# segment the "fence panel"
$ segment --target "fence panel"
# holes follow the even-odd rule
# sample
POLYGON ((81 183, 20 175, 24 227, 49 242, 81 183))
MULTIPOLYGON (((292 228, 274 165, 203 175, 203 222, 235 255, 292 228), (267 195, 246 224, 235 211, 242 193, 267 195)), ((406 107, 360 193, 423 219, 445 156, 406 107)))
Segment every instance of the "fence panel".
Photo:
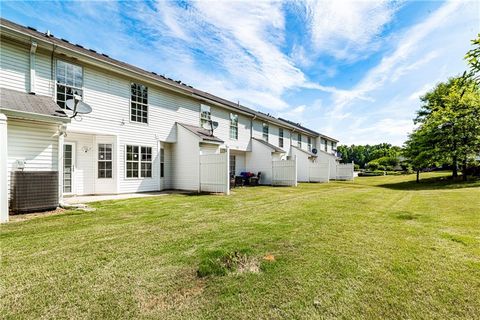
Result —
POLYGON ((346 164, 337 164, 336 173, 336 180, 353 180, 354 178, 354 165, 353 163, 350 163, 346 164))
POLYGON ((277 186, 297 186, 297 163, 295 158, 291 160, 276 160, 272 161, 272 185, 277 186))
POLYGON ((309 181, 312 182, 329 182, 330 174, 330 163, 328 162, 312 162, 314 163, 310 163, 309 170, 309 181))
POLYGON ((228 168, 229 154, 228 148, 226 152, 218 154, 214 154, 200 155, 200 191, 203 192, 222 193, 229 194, 230 190, 229 185, 228 168))

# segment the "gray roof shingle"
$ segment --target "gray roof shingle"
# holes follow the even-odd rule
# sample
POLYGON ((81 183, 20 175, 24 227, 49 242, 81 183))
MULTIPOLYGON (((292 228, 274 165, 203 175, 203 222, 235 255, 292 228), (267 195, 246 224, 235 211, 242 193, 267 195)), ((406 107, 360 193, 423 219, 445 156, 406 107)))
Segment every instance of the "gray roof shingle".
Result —
POLYGON ((286 151, 264 140, 253 137, 252 138, 252 139, 257 141, 265 145, 273 150, 275 151, 273 152, 286 153, 286 151))
POLYGON ((36 114, 45 116, 58 117, 64 120, 69 119, 65 113, 50 97, 31 94, 26 93, 4 88, 0 88, 0 109, 16 111, 24 113, 36 114))
POLYGON ((224 141, 212 135, 211 131, 203 128, 191 125, 180 123, 178 123, 178 124, 196 135, 205 141, 215 142, 219 143, 223 143, 224 141))

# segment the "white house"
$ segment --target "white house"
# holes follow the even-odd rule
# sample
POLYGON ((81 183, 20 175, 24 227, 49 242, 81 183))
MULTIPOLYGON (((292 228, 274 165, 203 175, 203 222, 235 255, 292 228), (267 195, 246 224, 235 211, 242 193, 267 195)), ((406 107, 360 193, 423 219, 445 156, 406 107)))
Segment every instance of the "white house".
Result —
POLYGON ((327 152, 332 153, 337 142, 292 122, 276 118, 199 90, 185 84, 111 58, 105 55, 42 32, 1 19, 0 74, 0 87, 2 98, 0 102, 1 179, 0 188, 1 212, 8 211, 8 199, 13 200, 11 177, 16 176, 29 180, 28 172, 48 172, 57 177, 58 202, 65 196, 141 192, 175 189, 202 191, 202 159, 211 154, 226 154, 227 168, 233 176, 245 171, 262 172, 261 183, 271 184, 272 161, 286 159, 295 155, 292 146, 309 154, 323 148, 322 141, 326 141, 327 152), (64 113, 66 101, 75 97, 92 107, 93 112, 71 118, 64 113), (212 131, 205 129, 205 124, 218 123, 218 128, 212 131))

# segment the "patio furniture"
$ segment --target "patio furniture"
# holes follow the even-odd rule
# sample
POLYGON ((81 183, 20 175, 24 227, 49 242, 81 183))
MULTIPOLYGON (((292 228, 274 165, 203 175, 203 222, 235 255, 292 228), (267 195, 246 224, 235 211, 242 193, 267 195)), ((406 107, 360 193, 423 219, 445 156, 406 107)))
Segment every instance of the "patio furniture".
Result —
POLYGON ((257 172, 259 173, 255 176, 250 177, 250 185, 254 186, 258 186, 259 184, 259 182, 261 178, 261 172, 257 172))
POLYGON ((245 184, 245 179, 241 176, 235 176, 235 187, 238 186, 244 186, 245 184))

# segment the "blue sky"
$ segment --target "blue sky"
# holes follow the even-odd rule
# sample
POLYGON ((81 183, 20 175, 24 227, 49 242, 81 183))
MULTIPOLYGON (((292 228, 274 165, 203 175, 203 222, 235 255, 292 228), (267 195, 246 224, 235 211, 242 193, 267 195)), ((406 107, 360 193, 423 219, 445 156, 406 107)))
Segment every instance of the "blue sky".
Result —
POLYGON ((184 82, 198 88, 270 114, 288 118, 320 132, 337 138, 344 144, 360 144, 386 142, 401 145, 413 127, 412 119, 420 104, 418 97, 438 83, 467 69, 463 56, 470 47, 470 42, 480 30, 480 1, 262 1, 182 1, 170 2, 138 1, 116 2, 107 1, 9 2, 1 1, 1 16, 21 24, 34 27, 41 31, 50 30, 54 35, 110 55, 115 58, 184 82))

